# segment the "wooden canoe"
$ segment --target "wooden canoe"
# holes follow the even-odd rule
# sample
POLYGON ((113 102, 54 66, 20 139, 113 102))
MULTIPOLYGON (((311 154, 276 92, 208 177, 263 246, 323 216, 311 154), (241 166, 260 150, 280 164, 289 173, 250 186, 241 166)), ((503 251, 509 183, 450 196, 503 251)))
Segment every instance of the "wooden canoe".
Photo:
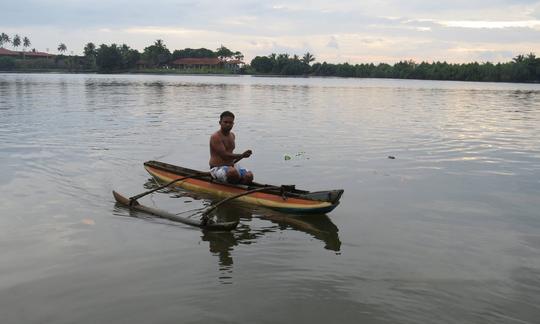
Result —
POLYGON ((142 205, 135 200, 131 205, 129 199, 114 191, 113 190, 113 195, 116 201, 121 204, 129 208, 146 213, 151 214, 155 216, 173 221, 183 223, 189 225, 198 227, 209 230, 224 231, 229 231, 235 229, 240 221, 231 222, 227 222, 217 223, 210 220, 205 224, 199 219, 194 219, 183 217, 158 209, 149 207, 142 205))
MULTIPOLYGON (((292 186, 286 188, 257 183, 253 183, 249 185, 232 184, 220 182, 208 175, 187 179, 173 184, 187 190, 206 193, 224 198, 240 194, 247 191, 264 187, 277 187, 263 192, 256 192, 237 198, 237 200, 252 204, 269 208, 287 213, 304 214, 323 214, 332 211, 338 204, 344 190, 335 190, 311 192, 297 189, 292 186)), ((192 175, 196 175, 202 173, 201 171, 190 169, 156 161, 149 161, 144 163, 145 169, 155 178, 161 182, 169 182, 173 180, 192 175)))

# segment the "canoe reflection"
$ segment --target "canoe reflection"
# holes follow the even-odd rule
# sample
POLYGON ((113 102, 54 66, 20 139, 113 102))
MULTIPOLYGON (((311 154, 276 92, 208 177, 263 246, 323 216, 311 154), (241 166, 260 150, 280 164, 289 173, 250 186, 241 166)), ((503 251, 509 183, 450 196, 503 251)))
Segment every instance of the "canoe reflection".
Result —
MULTIPOLYGON (((287 230, 294 230, 303 232, 324 243, 324 249, 340 252, 341 242, 338 234, 339 230, 326 214, 312 215, 294 215, 282 213, 268 209, 254 206, 239 202, 232 201, 217 209, 214 216, 218 222, 227 222, 240 220, 240 224, 234 231, 226 232, 203 231, 202 240, 209 243, 210 252, 219 256, 219 262, 221 266, 228 267, 233 264, 232 253, 234 247, 243 244, 256 244, 258 239, 268 233, 287 230), (271 223, 265 222, 260 222, 255 220, 265 220, 271 223)), ((188 192, 181 189, 173 188, 160 191, 172 198, 184 199, 188 197, 201 202, 202 206, 208 206, 219 201, 213 196, 197 193, 188 192)), ((157 186, 153 178, 145 183, 145 188, 151 189, 157 186)))
POLYGON ((258 239, 266 234, 289 229, 303 232, 323 242, 325 250, 340 251, 341 243, 339 238, 337 226, 331 221, 327 215, 308 215, 294 216, 273 211, 267 209, 257 208, 240 203, 231 202, 230 205, 220 207, 215 216, 220 221, 234 221, 240 219, 240 223, 236 230, 229 232, 221 232, 203 231, 202 240, 209 243, 209 251, 219 256, 220 266, 228 266, 232 265, 233 261, 231 254, 234 247, 243 244, 253 244, 257 243, 258 239), (253 219, 269 220, 272 224, 260 226, 255 226, 253 219))

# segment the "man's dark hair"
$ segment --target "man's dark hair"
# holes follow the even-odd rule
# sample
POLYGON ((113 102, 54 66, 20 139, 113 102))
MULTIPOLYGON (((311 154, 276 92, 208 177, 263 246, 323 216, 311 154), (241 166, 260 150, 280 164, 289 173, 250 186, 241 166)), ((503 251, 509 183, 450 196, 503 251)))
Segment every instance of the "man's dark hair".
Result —
POLYGON ((220 117, 220 121, 225 117, 232 117, 234 120, 235 116, 232 112, 228 111, 225 111, 221 113, 220 117))

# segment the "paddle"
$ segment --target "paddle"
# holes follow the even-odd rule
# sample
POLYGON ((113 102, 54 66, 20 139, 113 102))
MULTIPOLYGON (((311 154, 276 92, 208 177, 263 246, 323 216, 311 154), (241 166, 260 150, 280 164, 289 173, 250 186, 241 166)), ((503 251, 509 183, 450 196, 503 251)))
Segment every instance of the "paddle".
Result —
POLYGON ((209 214, 218 207, 225 203, 237 198, 253 193, 267 190, 280 189, 282 190, 282 192, 293 189, 295 186, 287 185, 283 185, 279 186, 267 186, 250 190, 224 199, 212 205, 203 212, 201 216, 201 224, 206 225, 209 219, 209 214))
MULTIPOLYGON (((202 172, 188 176, 176 179, 156 188, 142 193, 131 197, 129 199, 129 204, 130 206, 138 199, 156 191, 163 189, 175 183, 191 178, 202 177, 211 175, 210 172, 202 172)), ((233 161, 233 164, 235 164, 244 158, 244 156, 241 156, 233 161)))
POLYGON ((187 176, 176 179, 156 188, 142 193, 131 197, 129 199, 129 204, 130 206, 138 199, 156 191, 163 189, 177 182, 191 178, 201 177, 210 175, 210 172, 202 172, 200 173, 187 176))

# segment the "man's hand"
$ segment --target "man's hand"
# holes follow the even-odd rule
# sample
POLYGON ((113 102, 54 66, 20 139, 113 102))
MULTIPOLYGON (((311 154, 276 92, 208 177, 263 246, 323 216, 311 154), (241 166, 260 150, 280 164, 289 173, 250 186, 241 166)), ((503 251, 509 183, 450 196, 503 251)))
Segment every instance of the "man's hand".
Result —
POLYGON ((242 152, 242 157, 245 158, 247 158, 251 156, 252 155, 252 151, 250 150, 246 150, 243 154, 242 152))

